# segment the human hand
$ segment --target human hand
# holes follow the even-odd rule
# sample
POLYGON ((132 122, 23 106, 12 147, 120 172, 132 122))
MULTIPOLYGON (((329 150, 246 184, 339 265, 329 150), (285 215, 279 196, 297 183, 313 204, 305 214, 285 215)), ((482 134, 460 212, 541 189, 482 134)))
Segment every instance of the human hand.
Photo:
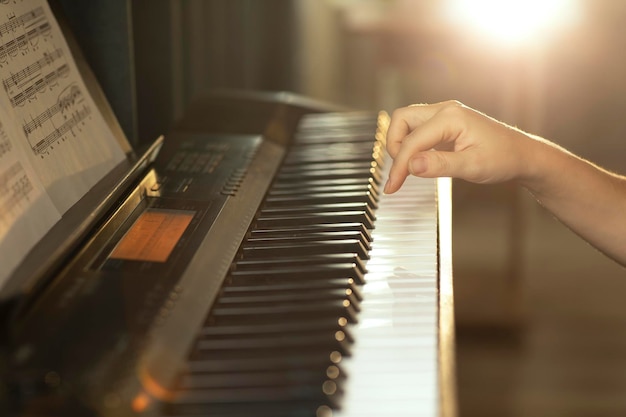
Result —
POLYGON ((393 112, 387 134, 387 150, 394 160, 384 192, 389 194, 397 191, 409 174, 422 177, 450 177, 459 178, 476 183, 496 183, 518 178, 528 174, 533 144, 539 142, 536 138, 476 111, 456 101, 449 101, 431 105, 414 105, 398 109, 393 112))

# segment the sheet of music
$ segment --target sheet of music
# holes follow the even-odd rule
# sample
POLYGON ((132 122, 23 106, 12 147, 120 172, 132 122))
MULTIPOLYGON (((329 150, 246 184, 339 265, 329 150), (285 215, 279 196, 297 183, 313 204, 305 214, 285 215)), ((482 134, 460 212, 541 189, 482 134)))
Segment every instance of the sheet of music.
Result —
POLYGON ((60 217, 60 213, 55 207, 21 149, 17 146, 19 139, 11 125, 7 123, 6 115, 3 110, 0 115, 0 288, 4 283, 10 273, 19 263, 26 254, 60 217))
POLYGON ((0 157, 0 288, 18 262, 59 218, 124 157, 124 153, 89 94, 77 68, 68 46, 46 0, 0 0, 0 157))

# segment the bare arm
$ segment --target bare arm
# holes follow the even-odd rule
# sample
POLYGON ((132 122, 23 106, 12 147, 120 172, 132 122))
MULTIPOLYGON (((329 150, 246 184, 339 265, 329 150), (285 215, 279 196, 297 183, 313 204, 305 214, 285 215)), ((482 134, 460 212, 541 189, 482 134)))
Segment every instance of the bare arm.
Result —
POLYGON ((398 191, 408 174, 425 177, 454 177, 477 183, 495 183, 514 180, 527 189, 538 201, 575 232, 622 265, 626 265, 626 177, 611 173, 574 155, 553 143, 506 125, 454 101, 429 105, 417 105, 398 109, 393 113, 387 136, 387 149, 394 160, 385 189, 386 194, 398 191))

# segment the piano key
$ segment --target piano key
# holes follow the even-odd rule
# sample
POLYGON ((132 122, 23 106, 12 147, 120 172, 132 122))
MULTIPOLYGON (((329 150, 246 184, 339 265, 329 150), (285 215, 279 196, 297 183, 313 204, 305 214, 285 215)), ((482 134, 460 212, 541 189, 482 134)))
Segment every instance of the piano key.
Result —
POLYGON ((244 316, 253 322, 273 320, 282 321, 290 321, 304 319, 309 317, 326 318, 335 318, 344 317, 348 319, 350 323, 357 323, 357 313, 354 308, 348 300, 321 300, 314 303, 300 303, 296 305, 279 305, 265 306, 237 307, 223 306, 219 304, 215 305, 211 313, 217 320, 237 319, 244 316))
POLYGON ((310 204, 300 204, 273 207, 271 206, 264 206, 260 209, 263 216, 275 215, 281 215, 293 213, 328 213, 346 211, 356 211, 361 210, 366 211, 369 216, 373 219, 375 219, 374 210, 368 206, 367 202, 351 201, 345 202, 329 203, 317 202, 310 204))
POLYGON ((297 257, 286 257, 279 256, 274 258, 246 259, 236 261, 231 268, 232 271, 244 271, 279 268, 293 266, 328 265, 343 265, 346 267, 354 267, 358 271, 363 274, 367 271, 364 261, 359 258, 357 254, 351 253, 341 253, 339 254, 332 254, 316 255, 297 257))
POLYGON ((345 178, 366 180, 372 178, 376 183, 381 184, 381 177, 377 169, 371 167, 366 169, 344 169, 329 171, 305 171, 297 175, 293 175, 292 173, 279 173, 276 177, 276 181, 282 183, 308 181, 325 181, 340 180, 345 178))
POLYGON ((361 112, 357 111, 351 111, 349 112, 315 113, 309 114, 301 120, 298 129, 299 133, 301 131, 305 132, 311 129, 318 130, 318 129, 349 128, 353 126, 371 126, 372 130, 377 128, 376 116, 375 118, 371 112, 365 111, 361 112))
POLYGON ((365 203, 374 209, 378 207, 377 198, 372 192, 368 190, 359 192, 340 192, 335 190, 324 194, 312 192, 298 195, 290 195, 274 196, 270 195, 265 201, 265 207, 277 207, 291 205, 333 204, 342 203, 365 203))
POLYGON ((340 178, 329 180, 314 179, 316 180, 309 179, 305 181, 300 179, 294 178, 294 181, 284 182, 277 182, 272 185, 274 191, 294 190, 298 190, 304 187, 317 187, 350 186, 354 185, 371 186, 380 195, 379 186, 380 182, 376 182, 375 179, 368 176, 367 178, 340 178))
POLYGON ((369 171, 369 169, 378 167, 378 163, 371 160, 371 154, 369 158, 355 159, 345 159, 331 161, 327 160, 319 161, 314 161, 303 163, 286 164, 281 167, 280 172, 281 175, 286 174, 299 176, 304 173, 323 171, 353 170, 364 171, 369 171))
POLYGON ((321 224, 319 225, 346 223, 360 223, 369 229, 373 229, 374 225, 373 221, 368 215, 366 211, 339 211, 337 212, 330 212, 314 214, 291 215, 277 216, 261 216, 256 221, 256 226, 260 228, 272 228, 294 226, 321 224))
POLYGON ((391 415, 399 417, 437 411, 437 346, 437 250, 415 249, 416 243, 425 242, 430 245, 437 240, 435 195, 432 180, 408 179, 403 194, 383 196, 379 189, 390 163, 388 158, 383 159, 384 145, 371 139, 375 126, 370 120, 331 115, 306 116, 260 211, 257 220, 224 282, 221 293, 198 339, 198 350, 192 353, 186 388, 172 410, 246 417, 251 406, 257 416, 281 416, 352 417, 391 415), (318 371, 338 362, 349 378, 332 382, 332 399, 319 393, 318 371), (332 338, 337 331, 345 330, 346 322, 353 322, 344 333, 346 347, 334 345, 332 338), (313 379, 314 383, 289 381, 286 369, 313 379), (301 393, 313 388, 316 394, 299 396, 281 389, 303 386, 301 393), (347 235, 341 232, 347 221, 352 224, 347 235), (225 387, 234 389, 217 398, 225 387), (351 290, 350 297, 344 297, 346 288, 351 290), (350 240, 346 247, 338 243, 350 240), (353 210, 355 202, 363 205, 353 210), (430 209, 420 213, 425 204, 430 209), (361 247, 353 251, 356 241, 361 247))
POLYGON ((345 240, 349 239, 358 240, 365 248, 369 250, 371 246, 369 241, 364 234, 359 231, 321 231, 323 232, 318 232, 282 234, 270 234, 260 235, 258 234, 254 235, 252 234, 247 240, 246 246, 251 246, 257 244, 283 244, 287 242, 292 242, 296 243, 303 242, 322 242, 332 240, 345 240))
POLYGON ((242 404, 236 403, 215 404, 181 403, 173 405, 168 405, 166 410, 168 417, 191 416, 250 417, 250 410, 254 410, 254 417, 329 417, 329 414, 321 414, 313 410, 323 407, 329 408, 326 404, 319 406, 320 402, 316 400, 305 401, 301 400, 294 401, 282 402, 244 403, 242 404))
POLYGON ((339 381, 345 379, 345 375, 337 365, 331 365, 326 368, 295 370, 286 369, 255 372, 233 373, 212 373, 190 374, 184 376, 181 380, 180 389, 242 387, 281 386, 295 384, 305 384, 310 386, 314 385, 318 387, 326 381, 331 380, 339 381))
POLYGON ((309 353, 293 351, 279 356, 274 355, 263 359, 249 357, 241 358, 219 358, 209 355, 192 355, 190 360, 187 364, 188 372, 193 373, 222 372, 236 372, 269 371, 277 369, 325 369, 329 366, 336 365, 340 365, 345 358, 339 351, 325 352, 319 352, 313 355, 309 353))
POLYGON ((324 292, 320 292, 320 298, 314 299, 311 297, 298 296, 294 293, 294 297, 277 297, 273 294, 248 295, 231 297, 225 296, 221 297, 217 308, 245 308, 284 307, 301 307, 314 302, 335 302, 339 305, 350 306, 356 311, 360 311, 359 302, 349 289, 335 294, 324 292))
MULTIPOLYGON (((284 226, 279 225, 274 227, 256 228, 250 232, 250 236, 254 238, 266 236, 296 235, 312 233, 337 232, 359 232, 368 242, 372 241, 370 230, 362 223, 355 222, 351 223, 346 222, 344 223, 336 223, 297 225, 299 224, 284 226)), ((338 256, 342 254, 334 254, 338 256)))
POLYGON ((356 253, 362 259, 369 259, 368 250, 358 239, 344 239, 340 240, 326 240, 315 242, 306 242, 280 243, 255 242, 242 248, 242 256, 247 259, 256 257, 289 256, 300 256, 308 254, 356 253))
POLYGON ((314 291, 322 289, 350 289, 359 301, 363 300, 360 290, 355 282, 353 278, 340 278, 309 281, 298 281, 272 282, 262 281, 244 282, 234 281, 228 277, 222 290, 223 294, 234 293, 238 293, 254 291, 262 292, 293 291, 314 291))
POLYGON ((357 140, 353 141, 337 142, 339 141, 321 142, 307 142, 303 136, 300 136, 300 139, 293 142, 288 156, 307 154, 316 156, 320 155, 324 156, 329 154, 342 155, 345 157, 350 157, 356 153, 361 152, 371 152, 375 144, 372 140, 371 135, 369 143, 357 140))
POLYGON ((299 166, 305 164, 312 164, 328 162, 337 162, 339 163, 347 161, 365 161, 376 162, 380 168, 383 168, 385 163, 381 156, 384 152, 372 152, 372 150, 362 151, 357 150, 350 152, 349 157, 341 153, 334 152, 326 148, 322 154, 313 149, 308 148, 306 149, 302 149, 302 152, 298 154, 288 154, 283 163, 286 166, 299 166))
POLYGON ((196 344, 195 349, 199 352, 204 352, 211 351, 211 354, 219 355, 221 351, 227 351, 229 356, 231 356, 239 351, 244 355, 253 357, 261 351, 268 351, 280 356, 282 352, 295 349, 300 352, 305 352, 310 350, 321 351, 327 351, 336 350, 345 355, 350 349, 351 340, 346 337, 344 330, 338 330, 334 332, 335 333, 324 330, 317 332, 300 332, 295 338, 292 333, 287 334, 253 335, 244 335, 226 338, 202 338, 196 344))
POLYGON ((382 153, 375 153, 371 148, 361 151, 353 152, 349 155, 338 153, 329 154, 326 152, 322 155, 316 154, 315 149, 307 148, 298 153, 289 153, 283 162, 281 172, 286 172, 290 170, 297 172, 297 168, 301 166, 309 167, 313 167, 330 163, 335 164, 340 164, 344 163, 349 164, 353 163, 364 164, 376 164, 381 170, 384 166, 385 162, 382 157, 382 153))
POLYGON ((340 264, 318 265, 310 264, 295 267, 291 266, 279 268, 256 270, 235 270, 231 272, 229 279, 229 284, 241 285, 245 283, 251 285, 269 283, 280 283, 298 281, 331 281, 336 279, 340 279, 344 280, 349 279, 358 284, 364 284, 364 275, 355 264, 340 264))
POLYGON ((190 355, 187 370, 181 376, 188 374, 239 372, 253 372, 279 370, 293 370, 324 369, 329 366, 339 364, 351 355, 351 344, 347 342, 340 345, 336 342, 332 342, 325 346, 317 345, 311 348, 292 348, 244 350, 225 350, 219 351, 194 348, 190 355), (334 350, 338 346, 343 350, 334 350), (334 361, 331 355, 339 359, 334 361))
POLYGON ((353 192, 358 193, 367 193, 371 194, 373 199, 377 202, 380 198, 379 192, 371 183, 367 182, 367 183, 356 184, 332 185, 318 185, 299 188, 272 188, 268 193, 268 200, 277 197, 289 197, 296 198, 300 196, 308 197, 311 194, 323 194, 344 193, 349 193, 353 192))
POLYGON ((335 144, 339 142, 343 143, 358 142, 364 143, 369 145, 372 141, 372 132, 376 129, 369 126, 359 126, 358 128, 346 129, 329 129, 322 132, 314 132, 316 131, 307 132, 301 131, 295 138, 294 145, 298 145, 304 143, 304 145, 326 143, 331 144, 335 144))
POLYGON ((350 288, 344 289, 323 290, 303 292, 291 292, 287 293, 283 292, 273 293, 260 292, 256 291, 242 294, 226 294, 220 298, 221 305, 252 303, 270 303, 293 302, 307 301, 328 300, 347 300, 358 309, 359 300, 354 292, 350 288))
POLYGON ((296 322, 274 322, 261 324, 236 323, 228 325, 215 325, 210 322, 203 326, 198 335, 199 338, 208 337, 222 337, 231 335, 276 333, 298 333, 304 331, 316 331, 325 330, 333 332, 342 330, 352 342, 353 340, 347 328, 348 322, 347 318, 339 318, 333 321, 303 320, 296 322))
MULTIPOLYGON (((231 405, 236 408, 247 409, 249 414, 254 409, 254 414, 258 415, 269 406, 272 412, 284 412, 285 407, 317 407, 324 404, 334 407, 338 406, 341 393, 336 389, 336 385, 330 385, 326 390, 321 386, 310 387, 306 386, 294 385, 289 387, 231 388, 202 389, 186 390, 175 396, 171 403, 173 405, 187 404, 206 405, 205 411, 211 415, 216 411, 220 405, 224 406, 231 405)), ((277 416, 286 414, 273 414, 277 416)))

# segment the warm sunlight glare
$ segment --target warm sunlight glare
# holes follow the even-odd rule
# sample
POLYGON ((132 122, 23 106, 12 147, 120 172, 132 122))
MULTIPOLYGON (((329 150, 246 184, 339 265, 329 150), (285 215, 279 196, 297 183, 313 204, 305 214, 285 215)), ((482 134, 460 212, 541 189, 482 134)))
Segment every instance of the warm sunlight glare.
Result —
POLYGON ((518 44, 525 41, 537 40, 551 31, 559 28, 574 21, 579 15, 579 2, 575 0, 448 0, 448 13, 458 27, 469 26, 489 36, 497 41, 509 44, 518 44))

